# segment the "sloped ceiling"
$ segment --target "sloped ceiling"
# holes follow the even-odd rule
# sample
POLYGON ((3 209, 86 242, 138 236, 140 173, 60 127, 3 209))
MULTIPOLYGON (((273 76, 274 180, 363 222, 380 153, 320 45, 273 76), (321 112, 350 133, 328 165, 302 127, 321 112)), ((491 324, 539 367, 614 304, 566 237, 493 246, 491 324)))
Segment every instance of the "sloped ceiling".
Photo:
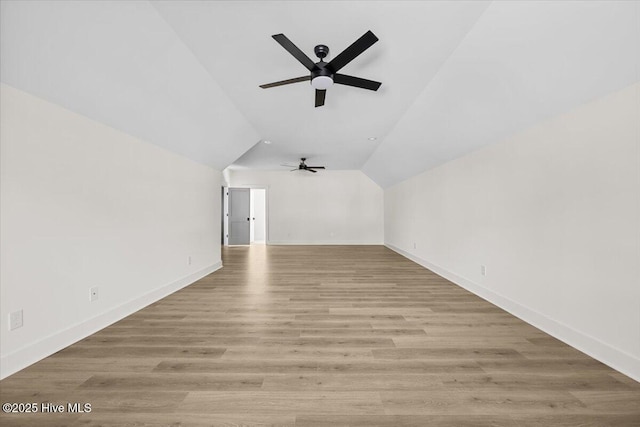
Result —
POLYGON ((383 187, 389 186, 588 101, 640 80, 640 2, 390 2, 238 1, 22 2, 2 1, 1 81, 220 170, 227 166, 263 169, 282 169, 281 163, 294 163, 303 156, 330 169, 361 169, 383 187), (306 70, 269 36, 283 32, 312 59, 315 44, 327 44, 333 57, 369 29, 381 40, 341 71, 384 83, 378 93, 337 85, 329 89, 325 107, 313 108, 313 89, 306 83, 262 90, 260 84, 304 75, 306 70))
POLYGON ((260 136, 228 97, 225 92, 151 5, 145 1, 63 1, 48 0, 44 1, 1 1, 0 54, 0 75, 2 82, 45 99, 100 122, 220 170, 230 164, 258 141, 260 136))
POLYGON ((601 96, 622 88, 640 80, 640 2, 496 2, 491 5, 404 115, 363 167, 363 171, 384 187, 391 185, 488 144, 499 141, 514 133, 601 96))

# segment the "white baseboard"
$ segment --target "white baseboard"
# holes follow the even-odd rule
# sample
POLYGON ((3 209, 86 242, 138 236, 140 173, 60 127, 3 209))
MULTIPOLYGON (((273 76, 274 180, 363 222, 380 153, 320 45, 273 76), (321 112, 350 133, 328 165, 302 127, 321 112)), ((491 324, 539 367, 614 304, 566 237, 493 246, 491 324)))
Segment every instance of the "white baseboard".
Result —
POLYGON ((492 303, 526 322, 620 372, 640 382, 640 359, 584 333, 580 332, 565 324, 551 318, 515 301, 501 295, 485 287, 410 253, 391 244, 385 242, 385 246, 459 286, 492 303))
POLYGON ((375 246, 379 246, 384 244, 380 242, 368 242, 346 241, 294 241, 296 242, 288 241, 269 241, 265 244, 270 245, 298 245, 303 246, 326 245, 342 245, 375 246))
POLYGON ((0 359, 0 380, 5 378, 100 330, 149 305, 191 284, 222 267, 222 260, 211 265, 138 297, 108 311, 74 325, 64 330, 49 336, 6 355, 0 359))

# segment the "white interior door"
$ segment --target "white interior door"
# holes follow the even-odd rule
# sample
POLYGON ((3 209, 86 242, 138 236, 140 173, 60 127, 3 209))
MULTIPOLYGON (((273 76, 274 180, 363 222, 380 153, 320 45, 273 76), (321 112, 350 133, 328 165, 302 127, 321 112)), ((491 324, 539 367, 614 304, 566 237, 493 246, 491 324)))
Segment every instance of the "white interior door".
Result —
POLYGON ((229 209, 228 213, 229 221, 229 245, 248 245, 250 242, 250 189, 246 188, 229 188, 229 209))

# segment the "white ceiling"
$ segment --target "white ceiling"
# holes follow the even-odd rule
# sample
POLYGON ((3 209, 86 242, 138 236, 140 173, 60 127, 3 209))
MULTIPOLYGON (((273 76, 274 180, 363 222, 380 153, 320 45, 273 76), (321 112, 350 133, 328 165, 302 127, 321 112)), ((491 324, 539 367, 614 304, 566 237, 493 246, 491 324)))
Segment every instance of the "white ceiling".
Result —
POLYGON ((382 186, 387 186, 507 136, 554 115, 640 80, 640 2, 408 2, 392 1, 320 2, 262 1, 16 2, 2 1, 1 81, 220 170, 232 163, 237 167, 276 169, 303 156, 330 169, 361 169, 382 186), (306 82, 264 90, 259 84, 305 75, 306 70, 269 36, 282 32, 314 60, 313 47, 321 43, 329 46, 333 57, 370 29, 381 39, 340 72, 383 82, 378 93, 339 85, 329 88, 325 107, 313 108, 313 90, 306 82), (268 146, 259 142, 263 138, 274 142, 268 146))

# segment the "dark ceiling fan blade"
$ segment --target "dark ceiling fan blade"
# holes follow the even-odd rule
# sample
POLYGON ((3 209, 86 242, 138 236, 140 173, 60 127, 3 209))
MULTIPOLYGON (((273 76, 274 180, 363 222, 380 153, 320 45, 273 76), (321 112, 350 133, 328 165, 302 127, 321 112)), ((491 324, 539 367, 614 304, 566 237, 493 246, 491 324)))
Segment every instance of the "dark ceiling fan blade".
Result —
POLYGON ((317 173, 318 172, 312 169, 307 168, 304 170, 306 170, 313 173, 317 173))
POLYGON ((315 107, 323 106, 325 102, 326 90, 324 90, 316 89, 315 94, 315 107))
POLYGON ((315 63, 306 55, 294 44, 283 34, 277 34, 272 36, 278 43, 301 63, 311 72, 315 67, 315 63))
POLYGON ((325 167, 323 166, 307 166, 308 169, 325 169, 325 167))
POLYGON ((289 171, 296 171, 300 169, 298 168, 296 168, 291 170, 289 171))
POLYGON ((371 31, 367 31, 367 32, 328 63, 327 66, 336 72, 342 68, 375 43, 379 40, 371 31))
POLYGON ((334 83, 339 84, 377 91, 381 84, 382 83, 366 79, 340 74, 334 74, 334 83))
POLYGON ((260 87, 264 89, 274 87, 290 84, 295 83, 306 81, 308 81, 312 78, 309 76, 301 76, 303 77, 299 77, 281 81, 260 85, 260 87))

